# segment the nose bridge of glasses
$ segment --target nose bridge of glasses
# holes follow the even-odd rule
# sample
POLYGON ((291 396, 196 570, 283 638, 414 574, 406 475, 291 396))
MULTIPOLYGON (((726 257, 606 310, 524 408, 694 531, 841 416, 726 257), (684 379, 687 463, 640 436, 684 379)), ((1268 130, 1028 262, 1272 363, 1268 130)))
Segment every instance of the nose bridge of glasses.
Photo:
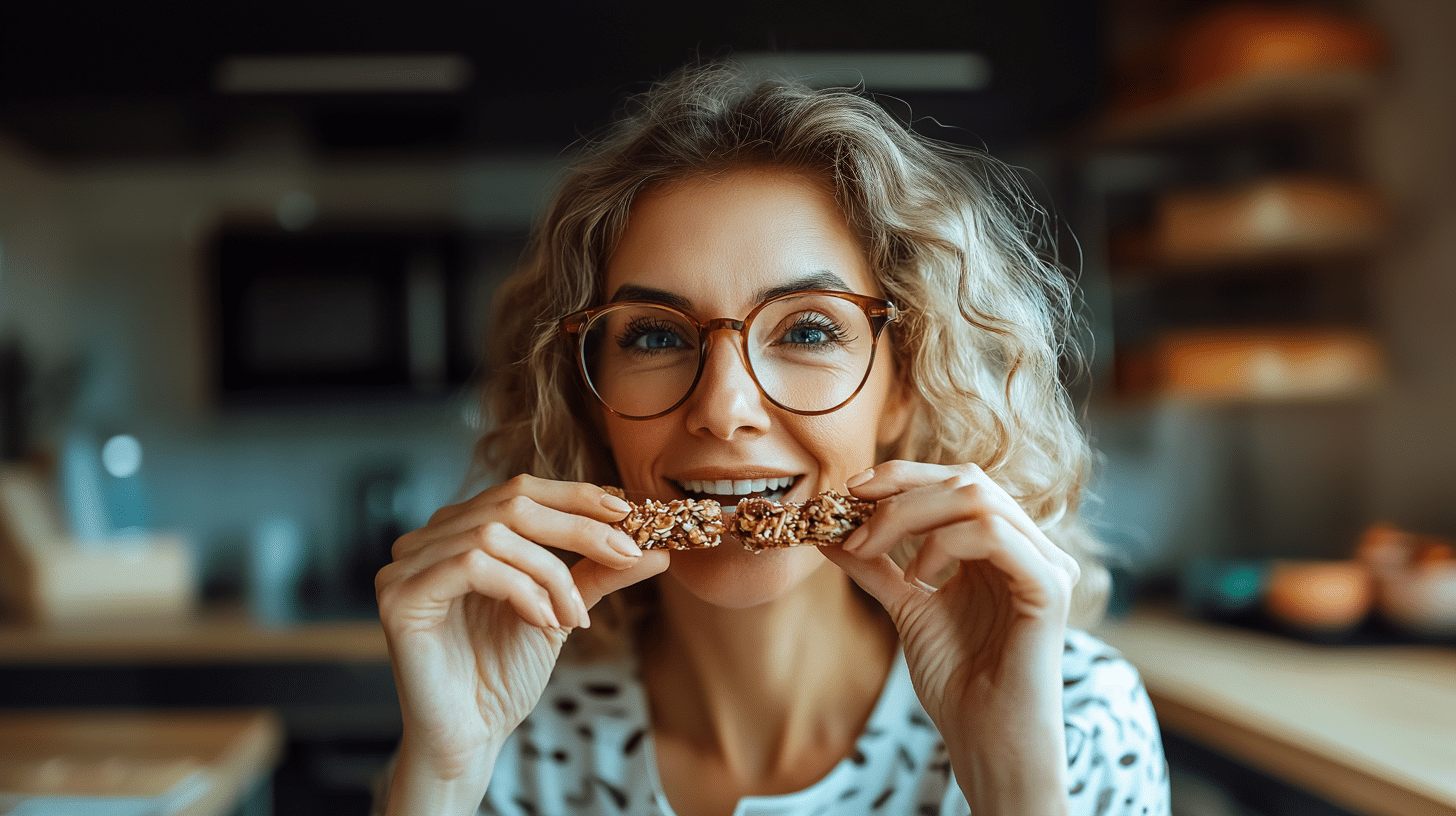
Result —
MULTIPOLYGON (((700 353, 706 366, 711 351, 709 339, 719 332, 732 332, 737 334, 741 341, 746 340, 745 327, 744 321, 724 317, 714 319, 702 324, 700 339, 701 346, 700 353)), ((744 352, 743 342, 729 344, 730 348, 737 349, 741 364, 747 369, 751 371, 751 364, 744 352)))
POLYGON ((723 317, 710 320, 702 325, 702 333, 704 338, 715 332, 725 330, 729 331, 740 332, 744 329, 745 325, 744 321, 738 320, 731 318, 723 317))

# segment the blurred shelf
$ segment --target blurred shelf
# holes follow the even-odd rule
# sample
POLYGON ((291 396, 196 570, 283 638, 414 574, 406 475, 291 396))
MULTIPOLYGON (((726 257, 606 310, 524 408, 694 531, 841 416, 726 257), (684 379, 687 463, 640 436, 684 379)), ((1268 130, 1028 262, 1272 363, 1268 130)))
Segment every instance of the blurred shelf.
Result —
POLYGON ((27 800, 57 808, 43 812, 163 812, 180 816, 220 816, 231 811, 249 792, 265 782, 280 759, 284 731, 277 717, 267 710, 217 712, 10 712, 0 716, 0 801, 28 812, 27 800), (112 811, 101 804, 110 801, 112 805, 135 804, 129 809, 112 811))
POLYGON ((1119 352, 1119 391, 1145 398, 1174 401, 1229 402, 1283 402, 1355 399, 1380 392, 1389 377, 1383 354, 1371 333, 1353 329, 1309 329, 1287 328, 1257 329, 1230 328, 1226 329, 1188 329, 1164 332, 1151 347, 1140 352, 1124 349, 1119 352))
POLYGON ((1257 632, 1191 621, 1166 608, 1144 607, 1124 619, 1107 621, 1095 633, 1123 653, 1140 671, 1164 729, 1189 737, 1252 767, 1299 786, 1355 812, 1375 816, 1456 816, 1456 651, 1439 647, 1402 646, 1376 647, 1318 646, 1257 632))
POLYGON ((1146 146, 1209 136, 1255 125, 1285 121, 1352 109, 1376 95, 1380 83, 1378 73, 1368 68, 1341 68, 1315 71, 1260 74, 1210 86, 1108 116, 1092 128, 1090 144, 1097 149, 1146 146))
POLYGON ((1267 177, 1254 182, 1211 190, 1168 191, 1160 196, 1150 243, 1151 256, 1166 265, 1184 267, 1242 266, 1279 259, 1317 259, 1367 253, 1378 245, 1384 231, 1384 209, 1378 197, 1363 186, 1338 179, 1308 174, 1267 177))
POLYGON ((308 621, 270 627, 257 624, 242 610, 211 610, 189 617, 142 620, 121 619, 77 624, 42 626, 14 624, 0 625, 0 664, 187 663, 259 663, 384 662, 389 659, 383 631, 378 619, 308 621))

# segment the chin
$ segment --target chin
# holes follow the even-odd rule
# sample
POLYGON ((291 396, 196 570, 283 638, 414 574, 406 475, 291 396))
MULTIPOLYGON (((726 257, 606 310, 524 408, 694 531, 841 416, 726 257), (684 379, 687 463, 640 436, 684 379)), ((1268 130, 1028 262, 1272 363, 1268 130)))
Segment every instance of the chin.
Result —
POLYGON ((788 594, 804 582, 807 577, 819 569, 833 566, 815 548, 805 547, 754 553, 740 547, 736 541, 725 536, 724 543, 715 549, 673 552, 668 575, 696 598, 711 605, 729 609, 748 609, 774 601, 788 594))

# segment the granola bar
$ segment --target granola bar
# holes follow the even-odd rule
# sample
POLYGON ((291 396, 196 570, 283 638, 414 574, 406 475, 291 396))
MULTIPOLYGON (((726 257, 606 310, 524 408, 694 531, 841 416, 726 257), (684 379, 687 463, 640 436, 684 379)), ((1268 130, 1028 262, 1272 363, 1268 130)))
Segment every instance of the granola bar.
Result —
MULTIPOLYGON (((634 504, 626 517, 613 525, 630 535, 642 549, 693 549, 715 547, 721 543, 721 535, 726 529, 720 504, 716 501, 684 499, 661 502, 651 499, 634 504)), ((608 491, 616 493, 609 486, 608 491)))
POLYGON ((756 552, 766 549, 808 545, 817 546, 841 544, 848 535, 873 513, 875 503, 830 491, 824 491, 803 504, 779 503, 758 497, 743 499, 738 503, 734 525, 735 533, 749 550, 756 552))

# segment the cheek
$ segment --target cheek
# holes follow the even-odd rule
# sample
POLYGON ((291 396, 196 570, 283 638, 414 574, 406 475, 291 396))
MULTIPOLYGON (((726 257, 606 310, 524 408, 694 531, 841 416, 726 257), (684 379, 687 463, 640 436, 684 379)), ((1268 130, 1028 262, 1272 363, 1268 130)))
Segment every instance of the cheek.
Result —
POLYGON ((652 480, 652 466, 663 447, 667 430, 663 425, 663 420, 629 421, 608 415, 603 420, 603 432, 624 487, 630 491, 640 491, 650 489, 652 480))
POLYGON ((827 471, 835 471, 830 477, 840 483, 846 478, 876 464, 876 455, 881 443, 882 427, 891 416, 889 372, 876 371, 859 395, 841 410, 824 416, 804 418, 802 437, 827 471))
POLYGON ((801 431, 801 438, 806 448, 821 465, 823 482, 821 489, 838 488, 850 476, 874 465, 877 446, 876 424, 878 412, 870 408, 868 402, 861 406, 858 400, 838 412, 822 417, 806 418, 801 431))

